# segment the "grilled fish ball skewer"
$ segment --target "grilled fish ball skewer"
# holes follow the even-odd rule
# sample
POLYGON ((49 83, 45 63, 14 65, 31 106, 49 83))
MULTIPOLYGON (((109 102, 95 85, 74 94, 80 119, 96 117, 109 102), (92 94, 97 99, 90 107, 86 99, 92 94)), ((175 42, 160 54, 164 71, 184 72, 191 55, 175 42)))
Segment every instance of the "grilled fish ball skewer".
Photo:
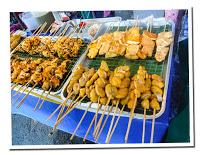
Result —
POLYGON ((115 97, 117 93, 117 88, 111 85, 112 84, 107 84, 105 87, 105 89, 106 95, 108 99, 103 112, 101 116, 97 125, 97 127, 95 131, 94 130, 94 135, 97 135, 101 125, 102 121, 103 118, 105 113, 106 109, 108 109, 108 105, 111 99, 114 99, 114 95, 115 97))
POLYGON ((76 82, 77 84, 77 82, 82 75, 82 74, 84 71, 85 70, 83 66, 82 65, 78 65, 74 72, 74 73, 70 81, 68 86, 67 87, 66 91, 68 94, 65 100, 64 102, 63 100, 63 103, 59 105, 47 119, 47 120, 51 119, 54 114, 64 105, 65 105, 69 98, 74 94, 73 90, 73 86, 76 82))
POLYGON ((150 107, 154 110, 153 111, 152 126, 151 133, 150 143, 153 143, 154 132, 155 118, 156 110, 160 110, 160 106, 157 99, 155 98, 154 97, 150 103, 150 107))

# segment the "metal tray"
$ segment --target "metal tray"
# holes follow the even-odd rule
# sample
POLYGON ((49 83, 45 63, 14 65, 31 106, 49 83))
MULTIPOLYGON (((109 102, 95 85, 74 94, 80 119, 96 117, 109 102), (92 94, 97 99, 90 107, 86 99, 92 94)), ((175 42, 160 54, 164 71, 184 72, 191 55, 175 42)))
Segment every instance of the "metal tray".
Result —
MULTIPOLYGON (((84 43, 84 39, 83 37, 84 46, 80 48, 79 52, 77 56, 70 59, 71 61, 67 68, 68 72, 64 75, 64 77, 61 81, 61 83, 59 87, 53 90, 51 90, 50 94, 55 95, 55 94, 59 94, 61 92, 62 88, 64 85, 69 76, 72 72, 73 67, 77 64, 76 63, 85 51, 87 47, 88 41, 85 41, 84 43)), ((15 55, 16 55, 20 56, 18 57, 22 59, 29 58, 35 59, 42 58, 47 59, 49 58, 45 58, 38 54, 32 55, 30 55, 30 54, 18 51, 15 51, 17 52, 11 54, 11 57, 15 55)), ((43 90, 39 87, 37 87, 32 90, 36 93, 42 92, 38 90, 43 90)), ((51 39, 55 39, 58 37, 54 37, 51 39)), ((17 88, 19 87, 17 87, 13 90, 18 90, 17 88)), ((46 94, 49 91, 45 91, 46 94)), ((21 86, 19 83, 18 86, 21 86)), ((32 88, 31 86, 28 88, 32 88)), ((42 37, 41 35, 40 37, 42 37)), ((14 84, 13 82, 12 84, 14 84)))
MULTIPOLYGON (((91 67, 98 68, 100 65, 101 60, 105 60, 108 64, 110 68, 111 69, 117 67, 117 66, 126 64, 130 66, 131 68, 131 73, 134 74, 138 68, 139 65, 144 65, 149 73, 153 74, 154 73, 158 74, 162 76, 165 82, 165 86, 163 96, 163 100, 161 104, 161 110, 156 114, 156 118, 160 116, 164 113, 166 104, 166 100, 168 88, 168 85, 170 74, 171 61, 173 52, 173 42, 170 46, 170 50, 168 56, 164 61, 160 63, 156 61, 156 60, 152 58, 143 60, 129 60, 123 57, 118 57, 107 59, 101 56, 97 56, 96 58, 91 60, 87 58, 87 54, 88 50, 84 53, 77 63, 77 65, 81 63, 82 64, 87 67, 91 67)), ((156 32, 157 33, 163 31, 165 24, 166 20, 154 19, 154 24, 152 30, 152 32, 156 32)), ((139 107, 137 107, 135 111, 134 117, 136 118, 143 119, 143 109, 139 107)), ((61 97, 64 101, 66 98, 65 94, 65 90, 73 74, 72 73, 68 79, 63 87, 61 94, 61 97)), ((174 33, 175 32, 174 23, 171 21, 167 21, 166 30, 170 30, 174 33)), ((79 106, 78 104, 77 109, 87 110, 86 109, 89 104, 86 100, 85 104, 83 101, 79 106)), ((107 23, 102 26, 101 32, 98 34, 104 33, 107 28, 111 23, 107 23)), ((95 112, 97 107, 97 103, 93 103, 89 111, 94 112, 95 112)), ((124 22, 124 24, 128 24, 133 25, 138 21, 135 20, 129 20, 124 22)), ((147 23, 145 22, 141 22, 140 25, 141 30, 146 29, 147 25, 147 23)), ((152 110, 147 111, 147 119, 152 119, 152 110)), ((129 117, 129 112, 124 111, 121 116, 128 117, 129 117)), ((120 24, 120 30, 124 29, 127 25, 121 26, 120 24)), ((116 30, 118 26, 118 23, 114 23, 116 30)), ((67 104, 69 104, 71 100, 69 100, 67 104)), ((109 114, 113 116, 113 112, 109 114)), ((103 111, 99 111, 100 114, 103 111)), ((116 114, 119 115, 119 112, 116 114)), ((115 31, 114 29, 111 31, 115 31)))

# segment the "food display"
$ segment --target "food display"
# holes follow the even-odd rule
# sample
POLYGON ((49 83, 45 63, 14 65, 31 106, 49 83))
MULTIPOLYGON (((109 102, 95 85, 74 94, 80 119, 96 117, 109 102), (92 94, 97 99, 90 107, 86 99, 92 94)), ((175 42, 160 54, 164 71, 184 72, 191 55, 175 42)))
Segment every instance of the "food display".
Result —
POLYGON ((123 56, 128 59, 134 60, 139 59, 145 59, 153 57, 159 62, 163 61, 168 53, 170 44, 173 42, 172 36, 173 38, 173 36, 171 31, 167 32, 162 32, 158 34, 144 30, 141 35, 140 32, 140 28, 138 27, 133 27, 125 31, 117 31, 109 33, 107 32, 104 34, 100 36, 89 45, 88 58, 93 59, 98 56, 105 55, 105 58, 110 58, 114 57, 123 56), (154 51, 156 47, 156 55, 154 51))
MULTIPOLYGON (((126 137, 125 142, 128 140, 129 128, 133 116, 134 110, 138 107, 142 107, 147 110, 159 112, 163 98, 163 91, 164 85, 162 77, 156 74, 148 74, 148 72, 143 66, 139 66, 136 74, 131 77, 130 71, 130 67, 126 65, 116 67, 114 70, 110 70, 106 61, 102 61, 100 67, 96 70, 92 68, 83 67, 82 65, 77 66, 65 90, 66 94, 66 100, 55 110, 57 111, 62 106, 66 104, 67 100, 72 99, 67 109, 64 113, 62 117, 58 118, 55 124, 55 127, 59 125, 64 118, 76 107, 82 102, 84 103, 84 99, 90 102, 89 106, 94 103, 102 106, 103 104, 104 108, 102 114, 99 120, 96 125, 94 132, 94 137, 97 141, 100 135, 99 135, 101 128, 102 121, 106 111, 107 111, 109 106, 114 106, 118 108, 120 103, 123 110, 121 111, 126 111, 130 112, 130 120, 128 124, 126 137)), ((106 142, 109 143, 110 138, 112 131, 108 132, 108 138, 106 142)), ((112 129, 113 123, 110 129, 112 129)))
MULTIPOLYGON (((87 45, 83 40, 84 39, 61 35, 56 37, 50 36, 44 36, 34 35, 26 38, 16 49, 11 58, 11 82, 15 85, 20 85, 26 88, 31 87, 27 95, 35 88, 42 90, 42 97, 45 90, 48 91, 46 98, 50 92, 56 92, 61 89, 63 90, 55 95, 63 100, 47 119, 50 119, 59 111, 53 130, 54 131, 63 120, 67 118, 66 116, 76 108, 84 111, 79 122, 74 130, 70 139, 72 140, 74 136, 85 119, 87 119, 87 111, 94 112, 92 119, 88 119, 89 125, 84 135, 84 142, 92 130, 92 135, 95 142, 99 141, 101 134, 105 136, 105 143, 109 144, 114 134, 117 129, 120 118, 124 117, 128 118, 124 125, 126 129, 124 136, 124 143, 128 143, 131 132, 136 132, 131 130, 131 125, 134 125, 133 120, 135 116, 143 121, 141 138, 141 142, 145 143, 146 119, 150 120, 152 125, 150 142, 154 142, 154 125, 156 120, 156 116, 160 114, 165 103, 166 83, 168 77, 169 69, 167 55, 171 56, 171 45, 173 41, 173 37, 172 28, 164 29, 159 28, 157 32, 150 28, 142 27, 137 24, 136 26, 125 25, 126 30, 121 30, 119 25, 114 32, 111 27, 107 27, 103 34, 99 35, 87 45), (110 124, 105 132, 106 123, 110 124), (109 123, 109 117, 111 118, 109 123)), ((96 36, 97 32, 99 33, 100 25, 95 24, 89 28, 88 32, 92 36, 96 36)), ((19 107, 22 103, 22 99, 18 105, 19 107)))
POLYGON ((34 60, 28 58, 24 60, 20 60, 20 59, 15 58, 11 60, 11 81, 16 84, 26 85, 24 84, 28 83, 30 83, 28 84, 33 85, 37 83, 37 86, 41 87, 44 90, 48 90, 52 87, 53 88, 57 88, 60 84, 60 80, 62 80, 64 75, 67 71, 67 67, 71 61, 67 60, 61 62, 58 58, 47 60, 45 60, 41 58, 34 60))
POLYGON ((23 52, 31 55, 35 55, 37 54, 47 58, 55 58, 55 57, 67 59, 77 56, 80 49, 83 44, 83 43, 82 39, 78 38, 72 38, 65 36, 59 37, 55 40, 53 40, 51 36, 41 37, 37 36, 33 36, 25 39, 16 50, 17 51, 23 52))

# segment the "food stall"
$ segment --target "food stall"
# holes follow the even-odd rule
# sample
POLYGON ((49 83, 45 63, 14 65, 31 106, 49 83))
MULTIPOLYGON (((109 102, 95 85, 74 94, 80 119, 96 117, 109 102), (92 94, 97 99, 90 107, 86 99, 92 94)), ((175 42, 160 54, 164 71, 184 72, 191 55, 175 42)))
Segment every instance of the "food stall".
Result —
POLYGON ((131 143, 160 143, 165 134, 169 124, 169 119, 172 81, 173 67, 173 44, 175 33, 175 25, 173 21, 165 20, 165 18, 152 18, 123 20, 119 17, 107 18, 71 20, 58 29, 50 31, 53 25, 45 22, 38 27, 35 32, 28 34, 11 52, 11 65, 12 113, 24 115, 52 127, 52 133, 59 129, 72 134, 71 139, 75 135, 94 142, 103 144, 108 143, 114 144, 131 143))

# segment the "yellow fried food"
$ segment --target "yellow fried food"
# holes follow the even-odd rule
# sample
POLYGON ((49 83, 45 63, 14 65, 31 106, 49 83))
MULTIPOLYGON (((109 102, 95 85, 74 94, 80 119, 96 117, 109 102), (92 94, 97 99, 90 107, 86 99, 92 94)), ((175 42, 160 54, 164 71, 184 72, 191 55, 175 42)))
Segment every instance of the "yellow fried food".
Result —
POLYGON ((73 86, 73 90, 74 94, 79 94, 80 87, 79 83, 75 83, 73 86))
POLYGON ((95 84, 95 90, 97 95, 101 97, 105 97, 106 94, 105 93, 104 89, 97 84, 95 84))
POLYGON ((114 86, 118 88, 120 88, 121 84, 121 82, 122 82, 120 78, 113 76, 115 77, 111 78, 110 83, 114 86))
POLYGON ((141 103, 142 107, 145 109, 149 109, 149 100, 148 99, 144 99, 141 103))
POLYGON ((156 86, 152 86, 151 89, 152 92, 156 95, 160 94, 161 96, 163 93, 162 89, 156 86))
POLYGON ((152 82, 153 87, 154 86, 158 86, 156 87, 163 88, 164 87, 164 83, 162 81, 154 80, 152 82))
POLYGON ((90 87, 95 81, 95 80, 99 77, 97 71, 88 82, 87 80, 86 87, 90 87))
POLYGON ((129 96, 124 97, 126 98, 121 99, 120 103, 123 105, 124 105, 128 104, 129 98, 129 96))
POLYGON ((162 81, 163 81, 163 78, 160 76, 156 74, 152 74, 151 77, 153 80, 162 81))
POLYGON ((150 103, 151 108, 153 109, 160 110, 160 106, 159 103, 156 98, 153 98, 151 102, 150 103))
POLYGON ((100 68, 99 68, 97 72, 99 77, 106 79, 107 78, 107 74, 106 71, 100 68))
POLYGON ((86 88, 81 88, 80 91, 79 95, 80 97, 84 97, 86 93, 86 88))
POLYGON ((101 61, 101 65, 100 68, 107 72, 109 72, 109 68, 106 62, 107 61, 101 61))
POLYGON ((149 99, 150 98, 152 94, 151 95, 151 91, 147 90, 149 91, 145 91, 143 94, 142 92, 141 99, 149 99))
POLYGON ((117 92, 117 88, 111 85, 112 84, 107 84, 105 88, 106 96, 111 99, 114 99, 115 95, 116 97, 117 92))
POLYGON ((130 84, 130 78, 124 78, 121 83, 120 89, 121 88, 128 88, 130 84))
POLYGON ((99 78, 94 82, 97 83, 100 87, 104 88, 106 86, 107 82, 104 78, 99 78))
POLYGON ((111 101, 113 105, 116 105, 118 101, 117 99, 112 99, 111 101))
POLYGON ((100 98, 100 104, 105 105, 108 99, 107 97, 104 97, 100 98))
POLYGON ((151 79, 147 78, 145 81, 145 86, 146 90, 150 90, 151 86, 151 82, 152 84, 151 79))
POLYGON ((95 89, 93 88, 90 93, 90 98, 91 102, 96 103, 98 100, 98 95, 96 93, 95 89))
POLYGON ((126 97, 128 94, 128 88, 120 88, 120 90, 119 88, 115 97, 118 99, 122 99, 126 97))

